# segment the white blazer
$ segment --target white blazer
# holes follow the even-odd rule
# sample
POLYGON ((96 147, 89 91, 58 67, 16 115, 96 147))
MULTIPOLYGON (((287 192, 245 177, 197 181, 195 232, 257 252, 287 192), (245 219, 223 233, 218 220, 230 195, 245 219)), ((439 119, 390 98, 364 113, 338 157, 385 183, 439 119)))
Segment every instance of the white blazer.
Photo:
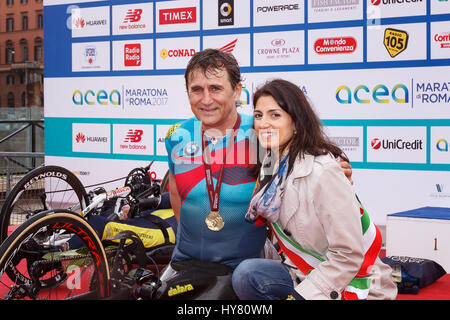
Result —
MULTIPOLYGON (((305 299, 341 299, 341 293, 358 272, 363 262, 363 245, 359 206, 352 187, 336 160, 330 155, 319 156, 305 155, 303 159, 297 158, 291 173, 287 178, 287 183, 281 206, 280 215, 278 223, 305 249, 318 254, 327 259, 305 277, 300 271, 290 268, 294 280, 297 278, 301 280, 295 288, 305 299)), ((368 299, 395 299, 398 289, 392 280, 390 267, 383 263, 378 257, 370 273, 372 281, 368 299)), ((287 263, 294 265, 288 259, 287 263)))

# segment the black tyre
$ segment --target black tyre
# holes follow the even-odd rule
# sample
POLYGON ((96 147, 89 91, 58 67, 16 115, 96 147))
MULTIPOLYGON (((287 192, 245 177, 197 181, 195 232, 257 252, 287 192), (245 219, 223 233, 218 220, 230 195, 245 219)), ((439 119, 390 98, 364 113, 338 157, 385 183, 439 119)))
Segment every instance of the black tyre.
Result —
POLYGON ((106 254, 101 242, 93 228, 81 217, 73 212, 65 210, 53 210, 40 213, 27 220, 15 230, 0 246, 0 296, 4 299, 48 299, 52 300, 71 299, 100 299, 109 296, 109 268, 106 254), (59 252, 57 243, 59 235, 78 237, 82 240, 85 246, 82 251, 72 254, 59 252))
POLYGON ((8 195, 2 208, 0 215, 0 241, 3 242, 16 226, 21 224, 27 219, 33 215, 42 211, 56 209, 69 209, 73 211, 77 211, 86 207, 89 201, 85 188, 79 179, 70 171, 62 167, 50 165, 36 168, 25 175, 14 187, 8 195))

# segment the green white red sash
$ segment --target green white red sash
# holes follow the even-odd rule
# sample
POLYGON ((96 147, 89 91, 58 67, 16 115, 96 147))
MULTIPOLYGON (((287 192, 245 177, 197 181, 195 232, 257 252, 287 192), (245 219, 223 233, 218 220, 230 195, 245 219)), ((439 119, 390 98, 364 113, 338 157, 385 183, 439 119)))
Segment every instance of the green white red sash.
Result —
MULTIPOLYGON (((367 299, 370 287, 371 279, 367 276, 380 251, 382 240, 380 231, 372 222, 367 212, 358 200, 360 207, 361 221, 363 237, 363 245, 364 259, 360 269, 353 280, 349 283, 342 293, 342 299, 347 300, 362 300, 367 299)), ((311 271, 319 266, 325 259, 316 253, 310 252, 301 247, 297 242, 287 235, 277 223, 271 223, 270 226, 280 245, 281 249, 304 275, 308 275, 311 271)))

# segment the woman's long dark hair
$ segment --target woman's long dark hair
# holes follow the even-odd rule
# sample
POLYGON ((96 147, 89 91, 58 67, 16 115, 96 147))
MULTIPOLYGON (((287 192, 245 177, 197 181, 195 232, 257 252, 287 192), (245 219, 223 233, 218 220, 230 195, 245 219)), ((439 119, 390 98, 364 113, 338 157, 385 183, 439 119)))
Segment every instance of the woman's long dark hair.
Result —
POLYGON ((276 79, 266 83, 255 92, 253 98, 253 105, 254 107, 261 96, 271 96, 283 110, 290 115, 295 125, 296 133, 293 138, 289 147, 289 156, 288 173, 292 170, 294 162, 297 157, 302 157, 306 154, 310 154, 315 156, 324 155, 330 153, 336 157, 340 157, 349 162, 348 158, 343 151, 324 134, 322 123, 314 111, 301 89, 296 85, 288 81, 281 79, 276 79))

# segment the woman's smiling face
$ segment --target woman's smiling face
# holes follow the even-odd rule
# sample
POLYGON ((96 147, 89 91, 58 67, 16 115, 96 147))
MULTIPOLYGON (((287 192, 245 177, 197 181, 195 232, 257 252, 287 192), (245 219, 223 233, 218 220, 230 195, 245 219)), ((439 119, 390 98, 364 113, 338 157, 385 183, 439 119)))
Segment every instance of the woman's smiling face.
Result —
POLYGON ((260 143, 264 148, 271 149, 275 151, 285 146, 293 138, 295 127, 293 120, 289 114, 281 108, 272 96, 268 95, 262 95, 257 101, 254 110, 254 126, 260 143))

